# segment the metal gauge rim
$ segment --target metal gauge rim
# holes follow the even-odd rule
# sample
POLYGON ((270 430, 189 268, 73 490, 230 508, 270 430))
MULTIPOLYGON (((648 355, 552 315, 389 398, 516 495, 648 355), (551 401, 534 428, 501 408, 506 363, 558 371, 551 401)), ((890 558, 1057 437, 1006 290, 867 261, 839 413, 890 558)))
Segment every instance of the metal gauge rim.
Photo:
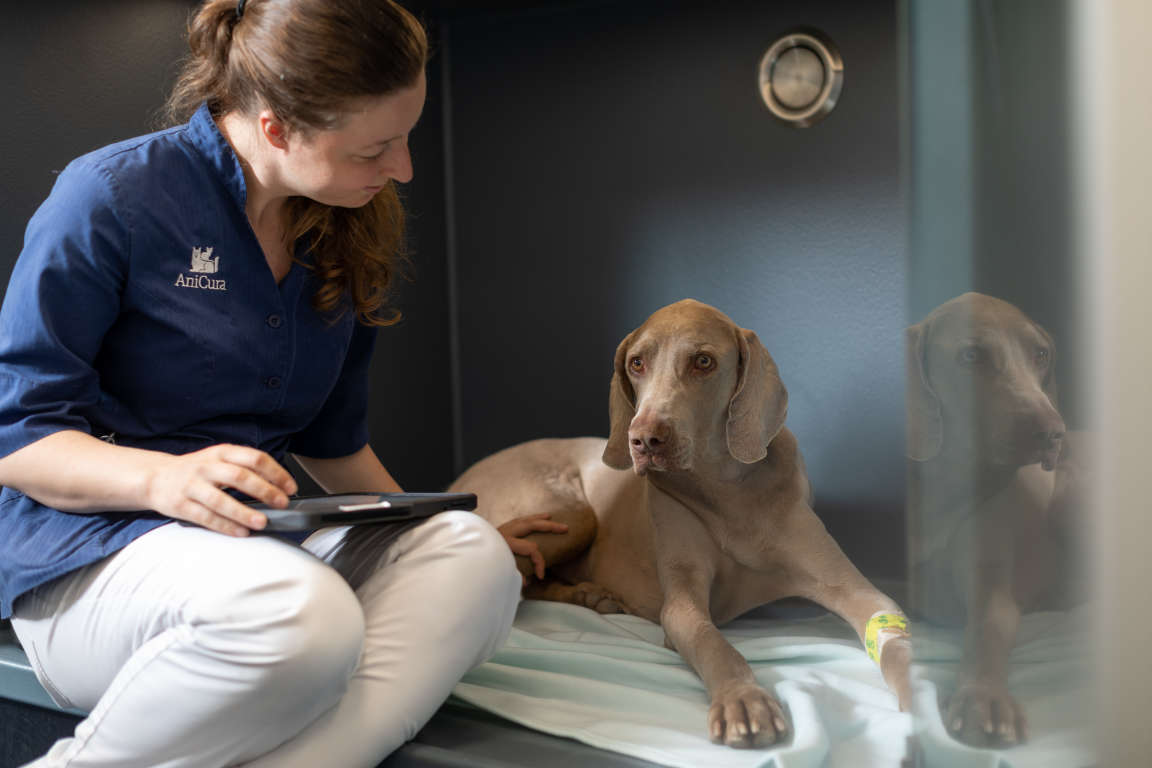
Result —
POLYGON ((843 84, 843 64, 840 54, 829 38, 815 30, 797 30, 784 35, 774 42, 761 59, 758 72, 758 88, 762 99, 772 114, 779 119, 797 127, 807 127, 823 119, 836 106, 843 84), (805 49, 815 54, 822 66, 824 75, 821 90, 809 104, 799 108, 790 107, 779 99, 774 90, 772 79, 774 68, 783 55, 797 48, 805 49))

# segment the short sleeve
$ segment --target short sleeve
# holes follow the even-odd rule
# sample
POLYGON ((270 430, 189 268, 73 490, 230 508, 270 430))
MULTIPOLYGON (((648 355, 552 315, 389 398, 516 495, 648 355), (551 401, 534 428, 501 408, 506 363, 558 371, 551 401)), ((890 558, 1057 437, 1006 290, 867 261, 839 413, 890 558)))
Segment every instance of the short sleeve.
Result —
POLYGON ((93 365, 105 334, 118 315, 129 256, 130 232, 116 199, 114 181, 109 171, 77 161, 63 171, 49 196, 28 223, 23 249, 16 263, 0 312, 0 456, 5 456, 54 432, 69 429, 92 431, 82 413, 100 399, 99 379, 93 365))
POLYGON ((292 453, 311 458, 337 458, 353 454, 369 442, 369 432, 367 417, 369 370, 378 328, 356 322, 341 373, 318 414, 306 428, 291 437, 288 450, 292 453))

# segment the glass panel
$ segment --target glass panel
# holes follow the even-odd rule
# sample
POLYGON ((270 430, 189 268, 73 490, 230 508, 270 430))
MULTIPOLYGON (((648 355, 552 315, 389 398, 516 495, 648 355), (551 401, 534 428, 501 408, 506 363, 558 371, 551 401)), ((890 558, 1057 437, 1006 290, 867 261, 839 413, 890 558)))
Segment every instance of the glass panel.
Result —
POLYGON ((1075 246, 1069 5, 1056 0, 933 2, 910 0, 905 5, 908 187, 911 216, 906 381, 910 606, 914 616, 915 742, 920 765, 1084 766, 1096 763, 1093 734, 1085 711, 1092 695, 1088 629, 1092 626, 1087 546, 1090 492, 1088 399, 1079 373, 1086 365, 1084 296, 1075 246))

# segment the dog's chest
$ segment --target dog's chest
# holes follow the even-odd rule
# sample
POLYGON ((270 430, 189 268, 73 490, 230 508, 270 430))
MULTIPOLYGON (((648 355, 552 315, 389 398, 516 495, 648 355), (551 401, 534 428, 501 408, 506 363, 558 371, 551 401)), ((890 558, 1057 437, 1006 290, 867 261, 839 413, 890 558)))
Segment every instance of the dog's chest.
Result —
POLYGON ((771 567, 779 560, 776 542, 768 523, 771 515, 762 515, 750 508, 743 514, 733 514, 730 509, 720 513, 710 510, 697 510, 697 515, 721 553, 739 567, 760 570, 771 567))

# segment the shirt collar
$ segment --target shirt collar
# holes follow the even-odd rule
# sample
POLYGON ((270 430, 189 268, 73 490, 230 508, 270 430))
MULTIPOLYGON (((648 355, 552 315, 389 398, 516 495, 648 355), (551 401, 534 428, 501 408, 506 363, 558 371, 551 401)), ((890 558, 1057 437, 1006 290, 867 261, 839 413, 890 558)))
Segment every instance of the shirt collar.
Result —
MULTIPOLYGON (((213 170, 229 192, 242 212, 245 206, 247 192, 243 169, 235 152, 216 124, 207 103, 203 103, 192 116, 188 124, 188 133, 192 143, 206 159, 213 170)), ((313 265, 313 254, 306 252, 306 245, 303 240, 295 245, 296 260, 309 265, 313 265)))
POLYGON ((217 126, 206 102, 197 109, 188 124, 188 133, 194 146, 201 152, 239 206, 243 211, 246 201, 246 185, 242 168, 236 154, 217 126))

